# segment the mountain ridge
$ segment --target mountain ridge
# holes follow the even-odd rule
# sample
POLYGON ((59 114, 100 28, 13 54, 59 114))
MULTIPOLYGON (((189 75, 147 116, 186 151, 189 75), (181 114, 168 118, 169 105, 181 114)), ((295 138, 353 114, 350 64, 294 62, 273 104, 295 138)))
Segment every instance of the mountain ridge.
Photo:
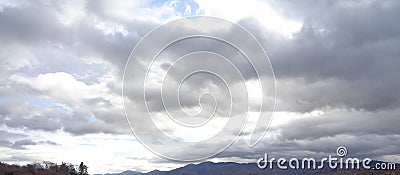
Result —
MULTIPOLYGON (((247 163, 225 162, 218 162, 218 163, 207 161, 196 164, 189 164, 169 171, 165 171, 155 170, 145 173, 134 171, 125 171, 121 173, 105 174, 108 175, 211 175, 236 175, 259 174, 257 175, 266 174, 286 174, 290 175, 301 174, 330 174, 334 175, 339 174, 357 174, 361 175, 382 174, 388 174, 400 175, 400 167, 398 163, 396 163, 396 170, 369 170, 361 168, 360 170, 353 170, 331 169, 329 168, 326 162, 324 168, 316 170, 314 169, 288 169, 286 170, 278 169, 275 161, 273 164, 274 169, 259 169, 256 163, 247 163)), ((378 163, 384 163, 381 161, 373 160, 370 165, 374 166, 378 163)))

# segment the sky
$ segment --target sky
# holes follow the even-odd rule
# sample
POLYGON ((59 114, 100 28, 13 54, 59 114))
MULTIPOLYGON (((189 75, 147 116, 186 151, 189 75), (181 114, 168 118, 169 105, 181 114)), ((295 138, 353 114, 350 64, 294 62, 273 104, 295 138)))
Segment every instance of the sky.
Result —
MULTIPOLYGON (((201 161, 221 161, 254 162, 265 153, 279 157, 322 157, 335 153, 337 146, 346 146, 351 157, 368 157, 378 160, 399 162, 400 158, 400 79, 400 25, 397 21, 400 16, 400 2, 395 0, 325 1, 265 1, 259 0, 237 1, 188 0, 160 1, 156 0, 110 1, 17 1, 0 0, 0 162, 23 164, 45 160, 57 162, 86 163, 90 173, 108 173, 132 170, 147 172, 155 169, 166 170, 182 166, 188 163, 168 160, 147 149, 140 141, 157 138, 157 134, 150 130, 147 118, 150 112, 161 123, 160 127, 171 136, 188 141, 201 141, 210 137, 224 124, 231 103, 240 107, 244 104, 253 110, 253 104, 259 104, 259 97, 263 96, 270 108, 262 112, 271 113, 275 103, 275 108, 268 132, 253 148, 248 145, 251 133, 261 133, 265 130, 253 130, 259 113, 252 111, 239 111, 232 118, 250 117, 242 133, 225 151, 201 161), (167 100, 175 95, 174 86, 178 82, 179 71, 186 72, 202 66, 218 71, 231 83, 233 100, 226 100, 229 96, 219 80, 205 75, 195 76, 181 86, 181 106, 170 106, 171 113, 180 115, 179 111, 193 114, 212 111, 217 98, 218 108, 210 125, 193 130, 171 126, 163 120, 162 105, 159 100, 157 89, 148 88, 148 109, 143 108, 142 84, 139 76, 146 68, 140 58, 130 56, 131 52, 143 37, 157 27, 175 20, 198 15, 216 17, 242 26, 254 36, 268 55, 273 71, 255 76, 250 66, 235 53, 230 56, 244 78, 229 76, 230 67, 212 63, 213 59, 193 57, 171 74, 164 94, 167 100), (144 133, 146 138, 134 136, 126 118, 134 127, 144 133), (261 93, 257 87, 261 84, 265 87, 274 87, 274 93, 261 93), (129 75, 123 77, 129 57, 129 75), (240 89, 243 84, 248 88, 245 94, 240 89), (213 96, 202 96, 202 92, 211 92, 213 96)), ((149 75, 149 82, 158 82, 160 76, 166 74, 171 61, 167 59, 198 47, 207 50, 230 52, 224 44, 198 40, 187 43, 176 44, 171 51, 163 54, 164 60, 156 62, 149 75)), ((193 144, 191 149, 178 149, 162 140, 152 140, 151 145, 162 145, 164 150, 181 156, 196 157, 209 153, 212 148, 223 147, 225 142, 217 139, 206 144, 193 144)), ((220 138, 234 138, 238 132, 221 132, 220 138)), ((194 30, 189 24, 172 33, 183 33, 194 30)), ((229 32, 229 26, 221 35, 228 38, 236 38, 235 32, 229 32)), ((204 26, 211 31, 219 26, 204 26)), ((265 61, 266 58, 256 57, 255 61, 265 61)), ((252 48, 248 43, 244 42, 244 47, 252 48)), ((161 42, 164 37, 152 42, 161 42)))

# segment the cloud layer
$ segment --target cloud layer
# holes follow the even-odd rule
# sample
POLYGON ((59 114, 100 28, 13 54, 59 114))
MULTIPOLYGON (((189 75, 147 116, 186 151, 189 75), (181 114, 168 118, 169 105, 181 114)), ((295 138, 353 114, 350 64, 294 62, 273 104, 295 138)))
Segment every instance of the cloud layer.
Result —
MULTIPOLYGON (((400 97, 399 65, 400 25, 396 20, 400 13, 400 3, 396 1, 304 1, 298 2, 258 1, 210 3, 206 0, 161 2, 142 0, 134 2, 120 1, 71 1, 64 3, 41 1, 0 1, 0 8, 0 107, 0 141, 1 161, 22 163, 44 159, 56 161, 87 162, 91 172, 112 172, 129 169, 145 171, 157 168, 167 169, 183 165, 178 162, 173 162, 159 158, 144 148, 133 136, 125 119, 121 94, 124 66, 131 51, 138 41, 155 27, 171 20, 190 15, 209 15, 231 20, 246 28, 259 40, 269 55, 275 72, 277 96, 276 112, 270 130, 261 142, 254 149, 247 146, 251 128, 246 128, 243 134, 229 149, 215 156, 213 160, 255 160, 266 152, 278 156, 322 156, 333 153, 339 145, 347 146, 351 155, 398 162, 400 155, 399 149, 400 97), (124 162, 117 166, 109 164, 109 158, 116 162, 124 162), (82 154, 85 160, 77 159, 82 154)), ((165 53, 163 62, 159 62, 154 73, 163 73, 171 65, 170 58, 197 48, 225 53, 241 70, 247 83, 252 84, 254 73, 240 55, 232 53, 229 47, 217 42, 205 40, 195 42, 182 42, 172 46, 174 52, 165 53)), ((226 98, 226 92, 219 82, 200 75, 182 87, 182 103, 187 111, 195 112, 199 110, 198 95, 205 89, 211 90, 217 97, 226 98)), ((127 95, 132 104, 139 103, 141 96, 134 96, 139 85, 135 81, 135 71, 146 71, 139 63, 133 71, 127 95)), ((222 143, 216 142, 211 145, 195 144, 196 151, 182 152, 171 147, 165 147, 183 155, 200 154, 209 147, 217 146, 222 143)), ((179 129, 165 127, 167 131, 177 136, 195 138, 208 133, 204 129, 199 136, 186 135, 179 129)), ((201 58, 195 58, 177 71, 190 70, 205 61, 201 58)), ((136 108, 131 111, 132 115, 145 116, 148 109, 136 108)), ((160 102, 149 99, 152 110, 162 110, 160 102)), ((209 67, 227 73, 228 68, 215 64, 209 67)), ((268 83, 274 80, 270 75, 264 74, 260 76, 268 83)), ((227 110, 229 103, 220 103, 221 111, 227 110)), ((213 101, 205 99, 202 104, 212 106, 213 101)), ((226 32, 226 37, 235 37, 235 33, 226 32)), ((147 124, 140 121, 133 121, 146 128, 147 124)), ((230 137, 235 132, 227 132, 225 137, 230 137)), ((158 93, 149 91, 149 98, 158 93)), ((255 120, 250 120, 248 125, 254 125, 255 120)), ((243 103, 244 95, 238 101, 243 103)), ((185 32, 185 26, 180 31, 185 32)), ((273 99, 270 93, 268 99, 273 99)))

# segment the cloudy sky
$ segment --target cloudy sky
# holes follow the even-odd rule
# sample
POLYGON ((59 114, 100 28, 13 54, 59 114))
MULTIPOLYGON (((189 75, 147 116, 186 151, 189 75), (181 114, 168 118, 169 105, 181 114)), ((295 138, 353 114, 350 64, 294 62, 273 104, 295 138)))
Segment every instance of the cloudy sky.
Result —
MULTIPOLYGON (((138 93, 143 84, 136 81, 141 71, 147 71, 139 58, 131 57, 130 73, 124 84, 125 94, 121 96, 124 69, 131 51, 141 38, 158 26, 183 17, 199 15, 218 17, 238 24, 252 33, 266 51, 273 67, 276 85, 276 108, 269 130, 262 140, 251 149, 248 145, 251 127, 245 129, 241 136, 225 151, 208 159, 214 161, 254 162, 265 153, 279 157, 324 156, 334 154, 338 146, 346 146, 353 157, 368 157, 381 160, 400 162, 400 79, 400 22, 400 1, 363 1, 263 1, 259 0, 239 1, 184 0, 180 1, 139 0, 131 1, 68 1, 63 3, 52 1, 0 1, 0 161, 22 164, 44 160, 55 162, 87 163, 90 173, 119 172, 125 170, 149 171, 155 169, 167 170, 186 164, 165 159, 146 149, 131 132, 124 113, 124 103, 133 106, 126 108, 131 125, 145 132, 150 124, 142 118, 149 117, 149 112, 164 123, 162 109, 156 90, 148 89, 148 109, 142 108, 143 96, 138 93)), ((214 122, 207 126, 191 132, 178 127, 160 126, 172 137, 195 141, 206 139, 226 122, 226 114, 231 102, 239 106, 247 99, 256 103, 260 93, 257 89, 257 80, 248 65, 221 43, 198 40, 174 45, 171 51, 159 56, 166 59, 155 64, 149 75, 151 81, 166 73, 171 64, 170 58, 199 47, 205 50, 226 53, 243 75, 242 80, 248 89, 247 93, 241 93, 237 77, 232 76, 224 77, 232 82, 233 101, 225 100, 228 95, 221 82, 206 75, 195 76, 182 85, 180 98, 182 106, 171 106, 170 111, 180 117, 179 112, 197 113, 203 109, 206 113, 213 110, 214 101, 209 97, 216 97, 218 104, 214 122), (205 96, 199 105, 198 97, 205 91, 212 92, 213 96, 205 96)), ((178 82, 179 72, 203 66, 229 74, 230 68, 212 63, 213 59, 197 56, 177 67, 178 72, 172 73, 168 83, 173 84, 178 82)), ((159 139, 154 145, 163 145, 164 149, 183 156, 203 153, 222 144, 219 140, 205 144, 194 144, 192 150, 178 150, 159 139)), ((272 74, 257 75, 266 87, 274 82, 272 74)), ((166 84, 165 97, 174 96, 175 91, 166 84)), ((236 135, 235 131, 223 133, 225 139, 236 135)), ((221 35, 234 38, 236 33, 225 31, 221 35)), ((238 112, 233 118, 246 117, 246 112, 238 112)), ((192 30, 189 25, 179 28, 180 32, 192 30)), ((266 92, 267 105, 274 95, 266 92)), ((147 136, 152 139, 157 136, 149 130, 147 136)), ((254 120, 250 119, 248 125, 254 124, 254 120)))

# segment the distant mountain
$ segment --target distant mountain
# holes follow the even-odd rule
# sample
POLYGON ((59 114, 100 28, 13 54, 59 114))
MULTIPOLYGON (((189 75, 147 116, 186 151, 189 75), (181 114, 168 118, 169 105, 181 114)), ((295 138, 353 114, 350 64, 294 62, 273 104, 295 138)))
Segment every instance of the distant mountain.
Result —
POLYGON ((168 172, 166 171, 153 170, 153 171, 146 173, 143 174, 150 175, 163 175, 168 172))
POLYGON ((125 171, 121 173, 107 174, 105 175, 143 175, 144 173, 139 172, 130 170, 126 170, 128 171, 125 171))
MULTIPOLYGON (((121 173, 109 173, 104 175, 163 175, 167 172, 165 171, 153 170, 153 171, 146 173, 139 172, 130 170, 126 170, 128 171, 125 171, 121 173)), ((100 174, 93 174, 96 175, 102 175, 100 174)))
MULTIPOLYGON (((319 170, 305 169, 294 170, 290 169, 286 170, 282 170, 277 168, 271 169, 265 169, 263 170, 258 168, 256 163, 244 163, 224 162, 220 163, 206 162, 196 164, 189 164, 183 167, 178 168, 170 171, 163 171, 155 170, 147 173, 143 173, 132 171, 127 171, 117 174, 108 174, 111 175, 242 175, 255 174, 259 175, 270 174, 302 175, 311 174, 324 174, 328 175, 345 174, 369 175, 374 174, 383 174, 400 175, 400 165, 397 164, 397 170, 367 170, 363 169, 359 170, 349 170, 329 169, 327 163, 324 169, 319 170)), ((370 165, 374 165, 377 163, 382 163, 379 161, 373 161, 370 165)), ((273 167, 277 167, 276 162, 273 167)))

